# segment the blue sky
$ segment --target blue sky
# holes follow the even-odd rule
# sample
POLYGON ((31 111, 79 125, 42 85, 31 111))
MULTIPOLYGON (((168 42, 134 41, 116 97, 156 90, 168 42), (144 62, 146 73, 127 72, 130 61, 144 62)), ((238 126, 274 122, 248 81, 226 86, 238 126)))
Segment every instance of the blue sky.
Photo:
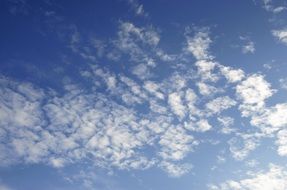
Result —
POLYGON ((176 190, 287 190, 287 62, 287 2, 282 0, 244 0, 240 1, 184 0, 177 1, 151 0, 144 1, 132 0, 61 1, 51 0, 2 0, 0 6, 0 190, 29 190, 33 189, 54 190, 91 190, 176 190))

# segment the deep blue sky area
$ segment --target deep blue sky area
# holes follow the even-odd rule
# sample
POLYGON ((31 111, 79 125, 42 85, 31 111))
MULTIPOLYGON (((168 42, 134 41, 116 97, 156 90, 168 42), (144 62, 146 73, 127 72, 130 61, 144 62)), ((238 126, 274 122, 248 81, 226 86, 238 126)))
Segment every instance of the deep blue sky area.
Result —
POLYGON ((287 184, 287 33, 287 2, 283 0, 191 0, 88 0, 84 1, 74 0, 1 0, 0 8, 0 190, 135 190, 287 190, 287 184))

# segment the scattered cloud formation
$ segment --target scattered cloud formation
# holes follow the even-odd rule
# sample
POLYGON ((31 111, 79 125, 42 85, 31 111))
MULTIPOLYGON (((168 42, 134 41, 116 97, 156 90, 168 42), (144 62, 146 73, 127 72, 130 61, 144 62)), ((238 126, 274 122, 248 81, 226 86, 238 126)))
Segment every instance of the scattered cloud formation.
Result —
POLYGON ((272 0, 262 0, 263 2, 263 6, 265 10, 274 14, 278 14, 286 10, 286 6, 281 5, 277 5, 277 7, 274 2, 276 1, 272 0))
MULTIPOLYGON (((174 26, 179 32, 175 39, 184 40, 177 43, 178 49, 168 46, 165 41, 170 34, 149 23, 150 15, 145 8, 151 8, 136 0, 126 0, 124 4, 129 6, 136 19, 125 18, 114 21, 115 26, 107 26, 117 30, 112 33, 107 32, 106 38, 99 37, 75 24, 65 25, 59 22, 62 28, 59 35, 65 47, 64 52, 71 55, 70 61, 65 55, 62 56, 70 73, 59 67, 58 72, 64 75, 55 81, 56 85, 41 84, 28 78, 20 79, 1 73, 0 78, 0 167, 23 165, 47 165, 59 171, 78 164, 88 165, 91 170, 81 170, 79 176, 70 177, 69 180, 86 179, 85 188, 94 188, 93 178, 97 178, 94 170, 101 168, 112 176, 114 171, 126 172, 136 170, 145 171, 149 169, 166 172, 166 176, 178 178, 184 175, 194 175, 193 170, 199 170, 212 164, 203 162, 214 159, 213 167, 209 171, 217 171, 219 164, 227 164, 239 163, 250 168, 255 168, 261 163, 251 155, 267 140, 270 144, 268 148, 274 150, 274 155, 283 158, 287 156, 287 104, 285 100, 276 99, 277 90, 264 72, 257 71, 251 66, 244 67, 233 58, 222 58, 221 53, 227 49, 217 48, 216 44, 225 34, 214 34, 211 27, 186 27, 174 22, 174 26), (202 159, 202 165, 192 165, 197 161, 202 159), (225 63, 231 59, 232 63, 225 63)), ((287 189, 286 168, 271 164, 268 171, 249 172, 240 179, 228 180, 218 184, 209 185, 209 190, 260 189, 282 190, 287 189)), ((239 37, 241 52, 237 52, 238 56, 255 57, 255 52, 262 51, 259 42, 247 37, 239 37), (254 54, 249 56, 243 54, 254 54)), ((263 0, 265 10, 274 16, 286 10, 285 6, 275 6, 273 0, 263 0)), ((275 37, 280 43, 287 44, 287 31, 283 26, 281 29, 268 31, 270 37, 275 37)), ((280 81, 281 88, 287 88, 283 77, 280 81)), ((0 183, 0 190, 11 189, 0 183)), ((15 14, 21 10, 10 10, 15 14)), ((45 13, 50 15, 55 13, 45 13)))
MULTIPOLYGON (((280 129, 287 124, 285 115, 286 109, 285 104, 279 104, 274 107, 267 108, 265 101, 275 92, 261 74, 246 75, 243 70, 225 66, 215 61, 209 50, 212 41, 209 35, 209 31, 201 30, 193 35, 186 34, 186 51, 192 54, 196 60, 193 68, 186 72, 197 73, 192 78, 187 75, 180 75, 176 72, 161 80, 153 81, 149 79, 150 74, 156 66, 151 55, 158 56, 158 49, 147 54, 145 46, 152 49, 158 46, 161 37, 152 27, 140 28, 129 22, 120 22, 117 38, 112 41, 116 49, 129 56, 131 60, 138 64, 136 69, 131 71, 140 81, 124 75, 115 73, 105 68, 92 64, 86 69, 81 71, 82 79, 91 82, 90 86, 83 88, 82 84, 70 82, 64 84, 64 93, 60 94, 56 91, 39 88, 30 83, 17 82, 5 77, 1 77, 1 87, 0 134, 4 140, 1 146, 1 164, 6 165, 20 162, 31 163, 47 163, 56 168, 61 168, 69 164, 83 160, 92 159, 95 165, 105 168, 134 169, 145 169, 156 166, 168 172, 170 176, 178 177, 191 170, 190 163, 181 162, 201 143, 192 133, 216 132, 209 120, 215 116, 222 127, 219 133, 228 135, 237 131, 231 127, 234 123, 234 119, 229 116, 221 116, 222 112, 227 113, 230 108, 238 108, 243 117, 250 117, 252 126, 260 126, 262 131, 268 134, 279 131, 276 143, 279 155, 286 155, 285 131, 280 129), (218 80, 223 80, 235 90, 235 95, 227 94, 228 88, 219 88, 217 84, 218 80), (187 87, 187 82, 198 86, 196 91, 187 87), (152 154, 146 155, 144 149, 151 148, 152 154), (199 96, 207 97, 204 102, 200 102, 199 96), (148 106, 144 109, 137 106, 148 106), (147 59, 145 63, 140 62, 147 59)), ((230 139, 228 143, 231 155, 237 160, 244 160, 257 146, 260 139, 243 133, 230 139)))
POLYGON ((269 190, 284 190, 287 188, 287 184, 286 180, 287 178, 287 174, 286 170, 282 167, 276 165, 270 164, 269 169, 268 171, 264 172, 265 171, 257 172, 251 172, 248 178, 236 181, 237 180, 229 180, 219 185, 210 185, 209 188, 211 190, 240 190, 244 189, 249 190, 260 190, 264 189, 269 190))

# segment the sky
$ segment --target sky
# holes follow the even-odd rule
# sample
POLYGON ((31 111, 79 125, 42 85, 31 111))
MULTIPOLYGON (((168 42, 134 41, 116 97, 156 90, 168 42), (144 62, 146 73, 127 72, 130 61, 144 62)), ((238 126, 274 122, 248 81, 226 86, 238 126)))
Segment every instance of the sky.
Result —
POLYGON ((242 0, 238 1, 222 0, 169 0, 61 0, 0 0, 0 190, 201 190, 287 190, 287 5, 287 0, 242 0))

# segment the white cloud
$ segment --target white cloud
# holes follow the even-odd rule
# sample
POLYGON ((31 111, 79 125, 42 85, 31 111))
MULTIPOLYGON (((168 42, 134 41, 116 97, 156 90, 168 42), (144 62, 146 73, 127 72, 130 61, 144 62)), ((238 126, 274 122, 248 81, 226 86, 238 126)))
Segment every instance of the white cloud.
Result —
POLYGON ((244 72, 240 69, 233 69, 229 67, 223 66, 221 66, 220 69, 221 72, 227 80, 228 82, 232 83, 241 81, 244 77, 244 72))
POLYGON ((218 117, 217 119, 223 127, 221 130, 222 133, 225 134, 229 134, 236 131, 236 128, 230 128, 230 125, 231 127, 234 123, 234 119, 230 117, 226 116, 224 117, 218 117))
POLYGON ((212 127, 208 122, 207 120, 203 119, 199 120, 196 124, 197 124, 197 128, 195 128, 196 131, 203 132, 209 131, 212 127))
POLYGON ((172 164, 174 163, 164 161, 164 162, 161 163, 161 167, 172 177, 180 177, 185 174, 189 172, 192 168, 192 165, 188 164, 180 164, 182 165, 176 164, 172 164))
POLYGON ((141 4, 136 0, 127 0, 127 1, 135 13, 136 15, 140 16, 144 16, 144 17, 148 16, 148 12, 147 14, 144 10, 144 8, 143 4, 141 4))
POLYGON ((259 163, 260 162, 254 159, 250 160, 249 160, 245 162, 246 166, 253 168, 258 167, 259 163))
POLYGON ((245 80, 236 86, 236 92, 239 98, 242 100, 243 104, 239 105, 243 116, 247 116, 253 112, 258 112, 265 104, 265 100, 273 95, 274 91, 274 90, 271 89, 271 85, 266 81, 262 75, 255 74, 250 76, 245 80))
POLYGON ((154 82, 150 81, 145 81, 144 86, 145 89, 152 94, 156 96, 156 97, 160 99, 164 99, 165 98, 163 93, 159 91, 159 87, 160 89, 159 85, 154 82))
POLYGON ((223 96, 221 97, 217 97, 217 98, 212 100, 206 104, 206 106, 208 113, 215 114, 217 114, 236 105, 236 101, 227 96, 223 96))
MULTIPOLYGON (((121 21, 117 39, 111 42, 116 51, 127 55, 128 62, 136 65, 128 65, 133 68, 125 70, 128 74, 115 74, 107 69, 90 65, 90 69, 80 72, 88 82, 84 84, 90 87, 68 81, 63 88, 63 93, 50 92, 27 83, 12 82, 8 79, 1 79, 0 116, 0 136, 5 142, 0 144, 0 158, 1 164, 22 162, 27 163, 44 163, 59 169, 71 163, 91 160, 92 164, 103 168, 132 169, 146 169, 153 166, 161 168, 171 176, 178 177, 190 171, 191 166, 184 163, 188 155, 199 142, 193 137, 192 133, 209 131, 213 132, 216 128, 212 122, 217 118, 208 118, 214 114, 218 114, 217 119, 222 126, 220 135, 229 134, 238 134, 236 128, 229 128, 235 121, 229 116, 222 117, 220 113, 224 110, 236 105, 236 101, 225 95, 212 99, 217 92, 224 93, 217 81, 223 75, 227 80, 228 85, 224 86, 224 90, 237 82, 236 91, 237 96, 242 102, 239 109, 244 113, 253 110, 255 114, 251 118, 254 125, 272 125, 280 131, 287 122, 284 116, 286 109, 283 103, 269 109, 265 107, 265 100, 271 96, 274 92, 262 75, 252 75, 245 78, 245 74, 242 70, 224 66, 214 61, 208 50, 212 40, 208 37, 208 32, 200 31, 193 37, 186 36, 187 40, 187 46, 184 53, 173 57, 186 57, 186 51, 193 54, 196 59, 197 70, 189 69, 182 71, 188 67, 178 68, 169 73, 168 77, 152 75, 152 69, 157 67, 156 60, 167 61, 174 60, 158 48, 160 37, 153 28, 137 27, 131 23, 121 21), (7 136, 9 132, 9 138, 2 138, 7 136)), ((246 136, 235 137, 229 141, 231 153, 235 159, 242 160, 258 145, 258 139, 246 136)), ((279 132, 277 138, 278 151, 280 155, 285 155, 285 132, 279 132)), ((73 41, 76 46, 80 39, 75 34, 73 41)), ((201 137, 204 134, 195 134, 201 137)), ((142 6, 138 8, 143 11, 142 6)))
POLYGON ((280 130, 277 135, 277 139, 276 143, 278 146, 278 147, 277 151, 280 156, 287 156, 287 130, 285 129, 281 130, 280 130))
POLYGON ((287 8, 287 7, 283 6, 278 6, 280 7, 277 7, 273 9, 273 13, 276 13, 274 14, 280 13, 286 10, 287 8))
POLYGON ((2 88, 0 90, 1 95, 0 100, 1 109, 0 110, 0 126, 10 126, 11 128, 16 127, 35 127, 43 124, 41 108, 41 102, 44 97, 43 92, 39 89, 33 88, 30 84, 24 83, 23 84, 10 81, 4 78, 0 78, 0 83, 2 88))
POLYGON ((269 134, 271 133, 287 126, 287 105, 286 103, 284 104, 278 104, 273 107, 265 109, 263 114, 257 115, 252 117, 251 123, 252 125, 260 127, 262 131, 266 132, 265 133, 269 134))
POLYGON ((19 84, 6 80, 2 80, 1 90, 5 96, 1 96, 1 114, 1 120, 0 127, 6 130, 1 130, 1 136, 8 132, 12 136, 5 142, 5 146, 10 147, 9 151, 2 152, 1 159, 3 165, 5 160, 9 160, 10 151, 14 159, 10 159, 11 162, 17 162, 21 160, 27 163, 48 163, 55 167, 62 167, 72 161, 78 161, 84 158, 89 154, 97 164, 104 166, 115 166, 124 169, 130 167, 143 167, 150 166, 148 159, 144 158, 139 162, 140 154, 136 149, 149 143, 149 130, 144 127, 139 128, 136 116, 132 111, 113 102, 110 102, 99 93, 85 94, 75 87, 67 87, 68 91, 63 97, 51 96, 43 96, 42 91, 28 85, 19 84), (41 116, 41 112, 45 112, 46 118, 41 116), (129 123, 129 128, 127 128, 125 123, 129 123), (41 102, 45 97, 46 103, 41 102), (30 98, 25 98, 27 93, 30 98), (47 118, 49 122, 45 122, 47 118), (11 88, 15 89, 12 92, 11 88))
POLYGON ((286 10, 286 7, 284 6, 274 6, 274 1, 272 0, 262 0, 263 2, 263 8, 267 11, 272 13, 275 14, 281 13, 281 12, 286 10))
POLYGON ((206 83, 202 82, 197 82, 196 84, 199 90, 200 94, 205 95, 203 96, 208 96, 216 93, 220 91, 220 89, 218 89, 215 87, 206 83))
POLYGON ((246 42, 248 43, 242 46, 242 53, 246 54, 249 53, 254 53, 255 51, 255 43, 251 41, 248 41, 250 42, 246 42))
POLYGON ((146 27, 140 28, 129 22, 120 22, 119 30, 118 33, 118 37, 113 42, 113 44, 118 51, 128 55, 133 62, 137 63, 141 63, 144 61, 150 60, 148 50, 152 50, 156 48, 160 40, 160 37, 158 33, 151 27, 146 27))
POLYGON ((287 78, 282 78, 278 81, 280 82, 280 87, 283 89, 287 90, 287 78))
POLYGON ((219 117, 217 118, 218 120, 223 126, 228 127, 234 124, 234 119, 231 117, 226 116, 224 117, 219 117))
POLYGON ((186 77, 179 74, 180 73, 176 73, 174 74, 166 81, 167 83, 166 82, 167 88, 169 88, 170 90, 174 89, 173 90, 179 91, 183 89, 187 84, 186 77))
POLYGON ((161 103, 158 102, 154 100, 150 100, 149 103, 150 107, 149 105, 151 111, 156 113, 163 114, 167 114, 168 110, 166 106, 165 106, 161 103))
POLYGON ((241 135, 241 137, 235 137, 231 138, 228 142, 230 146, 230 148, 229 149, 234 159, 235 158, 237 160, 242 160, 246 158, 252 150, 254 150, 258 145, 257 139, 252 137, 244 136, 246 135, 241 135))
POLYGON ((152 46, 156 46, 159 43, 160 39, 159 35, 153 30, 152 29, 144 28, 139 28, 134 25, 134 24, 127 22, 122 22, 120 26, 119 36, 121 44, 124 49, 128 47, 132 47, 130 46, 131 45, 135 45, 134 42, 138 40, 140 40, 142 43, 147 44, 152 46), (133 44, 130 44, 129 46, 128 42, 132 43, 133 44), (135 38, 135 39, 132 38, 136 37, 135 38))
POLYGON ((195 103, 198 97, 192 89, 187 89, 186 92, 185 98, 188 103, 192 105, 195 103))
MULTIPOLYGON (((109 90, 115 90, 115 89, 117 85, 117 81, 116 76, 112 74, 109 72, 105 71, 102 69, 98 68, 95 66, 91 66, 93 74, 102 78, 107 86, 109 90)), ((91 75, 90 77, 92 77, 91 75)))
POLYGON ((246 36, 240 36, 240 40, 241 40, 243 44, 242 47, 242 53, 246 54, 251 53, 251 54, 255 52, 256 48, 255 50, 255 43, 252 41, 251 41, 250 37, 246 36))
MULTIPOLYGON (((129 93, 128 102, 133 98, 137 98, 142 102, 147 101, 155 112, 166 115, 168 106, 162 102, 167 91, 162 91, 162 85, 151 81, 145 81, 143 88, 130 78, 121 75, 117 76, 103 69, 93 68, 88 72, 83 71, 82 76, 89 78, 94 87, 89 90, 84 90, 77 85, 71 83, 64 86, 64 92, 61 96, 55 92, 50 94, 29 84, 12 82, 8 79, 3 80, 0 89, 3 95, 0 99, 1 108, 0 137, 7 135, 7 129, 12 136, 5 143, 0 145, 0 149, 2 153, 0 157, 2 164, 16 163, 21 161, 27 163, 45 163, 56 168, 64 167, 70 163, 76 163, 89 157, 95 165, 102 167, 115 167, 121 169, 145 169, 156 165, 168 172, 172 176, 178 176, 182 175, 191 169, 184 164, 171 162, 182 160, 191 151, 193 146, 197 145, 197 141, 180 126, 173 126, 174 117, 168 117, 161 115, 142 115, 140 111, 121 105, 110 99, 110 95, 120 97, 129 93), (155 153, 150 159, 141 150, 146 146, 153 146, 155 153), (98 88, 111 89, 104 94, 97 92, 98 88), (15 119, 15 114, 23 109, 24 113, 15 119), (165 165, 159 164, 158 160, 163 163, 170 163, 165 165), (19 124, 24 126, 19 128, 19 124)), ((183 101, 193 104, 197 97, 189 89, 186 93, 174 92, 168 96, 172 108, 179 117, 185 116, 183 101)), ((180 90, 186 83, 180 77, 176 77, 175 83, 181 85, 180 90)))
POLYGON ((51 158, 50 161, 52 166, 56 168, 61 168, 65 166, 65 160, 62 158, 51 158))
POLYGON ((269 169, 270 170, 266 172, 260 171, 262 172, 251 172, 251 175, 247 178, 240 180, 237 181, 233 180, 229 180, 225 182, 218 185, 211 185, 209 186, 209 190, 258 190, 283 190, 287 189, 287 172, 281 167, 276 165, 270 164, 269 169))
POLYGON ((132 69, 132 73, 138 77, 143 80, 149 77, 150 77, 151 73, 150 75, 150 67, 146 64, 143 63, 139 64, 132 69))
POLYGON ((286 45, 287 45, 287 29, 281 29, 279 30, 273 30, 272 32, 273 36, 277 38, 278 41, 286 45))
POLYGON ((162 149, 159 154, 164 160, 177 161, 182 160, 189 152, 193 150, 193 146, 197 145, 197 141, 193 138, 193 136, 187 134, 187 131, 183 128, 179 126, 172 126, 168 128, 168 129, 161 137, 159 143, 162 147, 162 149))
POLYGON ((212 72, 217 64, 217 63, 211 61, 201 60, 200 60, 195 63, 195 65, 196 65, 198 69, 198 73, 199 73, 203 80, 210 80, 215 81, 217 80, 217 76, 214 74, 212 72))
POLYGON ((198 31, 193 37, 187 36, 187 45, 186 50, 191 53, 192 53, 194 57, 198 60, 207 59, 212 59, 213 57, 209 54, 208 50, 210 45, 212 42, 212 41, 209 36, 208 32, 204 31, 198 31))
POLYGON ((169 94, 168 98, 168 102, 171 107, 172 111, 178 116, 182 119, 186 114, 186 107, 183 105, 182 100, 182 96, 181 94, 177 92, 172 92, 174 93, 169 94))

